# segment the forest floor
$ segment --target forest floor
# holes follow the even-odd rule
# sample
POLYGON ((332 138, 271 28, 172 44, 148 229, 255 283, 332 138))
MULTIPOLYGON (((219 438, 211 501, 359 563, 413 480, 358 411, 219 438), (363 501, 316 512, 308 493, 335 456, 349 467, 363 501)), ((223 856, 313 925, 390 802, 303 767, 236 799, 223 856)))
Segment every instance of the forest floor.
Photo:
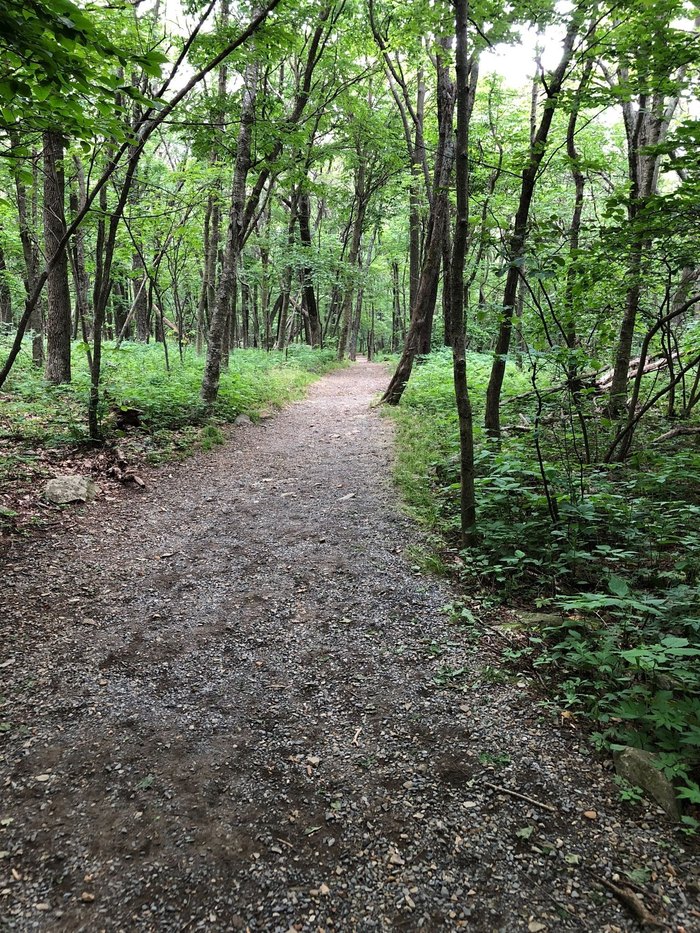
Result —
POLYGON ((669 931, 700 930, 699 869, 691 843, 662 821, 653 805, 625 806, 605 764, 588 751, 577 731, 542 710, 524 682, 492 676, 486 632, 482 642, 464 637, 443 609, 455 597, 446 582, 421 572, 412 553, 422 533, 402 512, 392 481, 393 425, 369 404, 386 382, 385 367, 364 363, 326 376, 299 402, 262 424, 231 428, 224 448, 142 474, 148 485, 61 515, 61 521, 28 541, 16 538, 3 558, 0 616, 0 715, 7 720, 0 741, 0 928, 11 930, 326 930, 618 931, 634 929, 644 907, 669 931))

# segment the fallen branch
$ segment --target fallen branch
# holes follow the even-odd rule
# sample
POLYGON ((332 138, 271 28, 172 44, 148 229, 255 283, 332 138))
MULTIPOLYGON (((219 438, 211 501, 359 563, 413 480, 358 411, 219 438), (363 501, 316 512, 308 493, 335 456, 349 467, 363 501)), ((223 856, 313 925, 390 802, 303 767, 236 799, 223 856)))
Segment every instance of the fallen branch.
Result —
POLYGON ((507 794, 516 798, 527 802, 540 808, 553 813, 557 813, 557 809, 553 806, 542 802, 516 791, 510 789, 506 787, 497 785, 487 781, 483 784, 499 792, 507 794))
POLYGON ((653 916, 639 898, 628 888, 621 888, 606 879, 598 876, 596 880, 610 891, 613 895, 622 905, 626 907, 642 926, 665 929, 668 925, 653 916))
MULTIPOLYGON (((612 367, 608 367, 594 372, 582 373, 577 377, 583 391, 594 391, 596 395, 605 394, 609 389, 612 382, 612 367)), ((643 375, 655 372, 667 367, 668 363, 666 357, 656 356, 646 361, 643 370, 643 375)), ((532 390, 504 399, 500 404, 504 406, 533 397, 537 393, 532 390)), ((567 389, 569 382, 563 382, 538 391, 541 396, 547 396, 567 389)), ((630 361, 628 372, 628 382, 638 377, 640 359, 636 358, 630 361)))
POLYGON ((695 427, 689 426, 679 426, 653 439, 652 443, 660 443, 678 436, 685 435, 691 435, 700 434, 700 426, 695 427))

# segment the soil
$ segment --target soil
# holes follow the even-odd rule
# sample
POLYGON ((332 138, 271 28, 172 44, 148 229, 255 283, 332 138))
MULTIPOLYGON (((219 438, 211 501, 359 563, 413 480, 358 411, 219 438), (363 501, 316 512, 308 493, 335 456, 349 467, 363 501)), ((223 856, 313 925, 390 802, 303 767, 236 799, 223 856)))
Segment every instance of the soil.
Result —
POLYGON ((663 821, 655 805, 626 806, 607 769, 572 726, 537 705, 526 682, 495 675, 482 641, 456 626, 444 607, 455 597, 447 582, 422 571, 414 553, 423 533, 403 512, 392 482, 392 422, 369 405, 387 381, 384 367, 364 362, 326 377, 312 387, 307 398, 260 424, 235 427, 224 448, 145 474, 146 490, 133 488, 62 513, 62 522, 29 541, 16 539, 4 557, 0 610, 0 729, 0 928, 15 931, 343 930, 612 931, 637 929, 634 912, 645 909, 669 930, 700 930, 698 863, 688 839, 663 821))

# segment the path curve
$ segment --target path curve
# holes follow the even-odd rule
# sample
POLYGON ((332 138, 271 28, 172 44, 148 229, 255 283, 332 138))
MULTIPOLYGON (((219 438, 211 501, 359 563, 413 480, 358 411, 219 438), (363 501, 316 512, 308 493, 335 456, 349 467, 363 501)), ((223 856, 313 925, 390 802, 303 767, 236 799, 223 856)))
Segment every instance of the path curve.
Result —
POLYGON ((387 380, 384 367, 363 363, 325 377, 302 400, 262 425, 236 428, 225 448, 152 472, 147 490, 96 503, 40 539, 15 543, 5 563, 0 601, 0 704, 12 728, 0 736, 0 928, 21 931, 339 930, 614 931, 636 928, 628 913, 596 879, 633 877, 676 930, 700 929, 698 907, 684 885, 698 868, 684 844, 651 813, 623 810, 607 772, 535 706, 522 684, 499 683, 441 609, 452 597, 445 583, 418 571, 410 555, 420 533, 401 512, 391 483, 392 423, 368 406, 387 380), (461 670, 461 690, 437 687, 441 672, 461 670), (491 787, 514 789, 554 809, 544 809, 491 787))

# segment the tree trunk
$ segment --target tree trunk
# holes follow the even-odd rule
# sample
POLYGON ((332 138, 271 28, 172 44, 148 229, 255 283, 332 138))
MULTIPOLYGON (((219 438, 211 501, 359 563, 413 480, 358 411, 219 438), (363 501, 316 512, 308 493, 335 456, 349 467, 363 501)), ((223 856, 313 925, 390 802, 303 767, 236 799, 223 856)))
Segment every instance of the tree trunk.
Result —
MULTIPOLYGON (((32 221, 26 187, 19 172, 15 172, 14 176, 18 210, 19 232, 23 255, 25 270, 24 280, 25 290, 28 297, 34 292, 39 272, 39 254, 32 227, 32 221)), ((43 325, 41 305, 37 300, 29 317, 28 328, 32 333, 32 358, 35 366, 42 367, 44 362, 43 343, 43 325)), ((19 146, 19 139, 12 135, 11 140, 14 147, 19 146)), ((36 159, 33 159, 33 168, 35 179, 34 187, 36 190, 36 159)))
POLYGON ((211 406, 215 402, 218 392, 225 334, 231 300, 235 288, 237 267, 242 240, 242 229, 245 206, 246 182, 251 163, 252 129, 254 121, 258 86, 258 62, 252 59, 246 66, 242 96, 240 121, 232 186, 227 235, 219 284, 217 289, 215 305, 211 317, 205 368, 201 390, 201 398, 206 405, 211 406))
MULTIPOLYGON (((79 329, 83 340, 87 345, 89 333, 90 300, 89 295, 89 280, 85 260, 85 231, 80 226, 74 233, 70 252, 76 298, 75 319, 73 326, 73 333, 77 337, 79 329)), ((82 208, 86 195, 85 180, 83 166, 80 158, 76 155, 74 162, 76 173, 75 184, 72 188, 70 196, 71 213, 75 217, 82 208)))
POLYGON ((258 285, 254 284, 252 291, 252 320, 253 334, 252 345, 255 349, 259 347, 260 326, 259 315, 259 294, 258 285))
POLYGON ((474 543, 476 535, 476 505, 474 483, 474 455, 472 411, 467 380, 464 310, 465 293, 464 276, 469 227, 469 180, 468 141, 469 125, 477 78, 476 62, 469 62, 467 50, 468 0, 455 0, 456 44, 456 100, 457 120, 455 168, 457 207, 450 279, 451 287, 451 330, 453 353, 453 376, 460 437, 460 523, 462 543, 465 547, 474 543))
POLYGON ((422 253, 422 227, 421 206, 425 199, 421 195, 422 164, 425 157, 425 149, 423 135, 424 108, 426 90, 422 68, 418 73, 417 84, 418 82, 415 117, 414 143, 411 155, 411 174, 412 178, 409 199, 409 302, 412 310, 417 297, 420 277, 422 253))
MULTIPOLYGON (((679 102, 680 96, 672 96, 667 100, 664 93, 655 91, 650 101, 647 94, 641 94, 636 114, 632 102, 628 100, 623 103, 623 115, 627 140, 627 152, 630 187, 628 209, 628 218, 631 240, 626 279, 629 283, 616 351, 613 376, 608 403, 608 413, 611 418, 619 418, 626 408, 628 374, 634 340, 634 332, 640 305, 644 256, 649 246, 649 238, 638 219, 646 202, 656 194, 661 156, 652 148, 663 142, 679 102)), ((677 75, 679 82, 685 71, 684 65, 677 75)), ((621 70, 621 80, 627 74, 621 70)))
POLYGON ((392 323, 391 342, 390 349, 392 353, 396 351, 400 341, 403 337, 401 300, 399 282, 399 266, 398 261, 392 261, 392 323))
POLYGON ((366 167, 364 154, 360 154, 360 158, 355 177, 354 219, 352 227, 352 233, 347 261, 348 279, 344 293, 340 319, 341 320, 337 354, 340 361, 344 358, 349 337, 353 305, 354 285, 366 210, 366 201, 365 178, 366 167))
POLYGON ((241 337, 243 349, 250 347, 250 285, 241 279, 240 283, 241 301, 241 337))
POLYGON ((486 397, 485 426, 488 434, 496 438, 500 437, 500 400, 506 365, 506 358, 510 347, 520 270, 524 258, 528 218, 537 180, 538 171, 546 150, 549 133, 561 90, 573 53, 574 42, 580 27, 580 15, 575 13, 567 31, 561 60, 546 86, 546 101, 540 122, 531 145, 528 164, 523 171, 519 201, 508 249, 508 266, 502 304, 501 321, 486 397))
POLYGON ((210 230, 213 201, 211 193, 207 200, 207 206, 204 219, 203 232, 203 247, 204 253, 202 275, 197 311, 196 334, 196 353, 200 355, 203 349, 205 332, 208 327, 209 316, 207 312, 208 300, 208 274, 210 258, 210 230))
POLYGON ((448 347, 453 346, 452 307, 452 290, 451 286, 452 262, 452 247, 450 233, 450 219, 448 214, 444 227, 442 251, 442 264, 443 272, 442 295, 444 330, 444 345, 448 347))
MULTIPOLYGON (((357 356, 358 339, 361 325, 361 321, 364 289, 362 284, 358 287, 355 312, 351 326, 348 350, 349 359, 354 362, 357 356)), ((359 270, 361 267, 361 259, 357 266, 359 270)))
MULTIPOLYGON (((306 260, 302 268, 302 298, 309 328, 309 342, 312 347, 320 347, 322 343, 322 332, 311 267, 306 260)), ((310 254, 312 246, 310 223, 310 200, 308 192, 302 190, 299 197, 299 226, 300 240, 306 251, 310 254)))
MULTIPOLYGON (((277 349, 283 350, 287 346, 291 292, 293 273, 293 268, 290 261, 284 269, 281 286, 282 290, 282 298, 276 343, 277 349)), ((287 242, 290 256, 293 250, 295 235, 295 230, 298 213, 298 189, 293 188, 290 204, 290 213, 288 225, 287 242)))
MULTIPOLYGON (((48 277, 47 284, 48 309, 46 324, 46 354, 45 377, 48 382, 55 384, 69 383, 71 379, 71 302, 68 277, 68 259, 66 251, 62 250, 48 277)), ((44 154, 44 235, 46 255, 50 258, 54 256, 66 231, 65 206, 64 139, 57 131, 47 131, 43 134, 44 154)))
POLYGON ((122 331, 125 325, 129 308, 128 299, 128 292, 121 281, 115 281, 113 289, 114 301, 114 318, 115 334, 118 336, 122 331))
POLYGON ((448 211, 450 182, 454 153, 452 134, 452 124, 454 108, 454 87, 449 75, 449 70, 442 57, 437 58, 437 82, 439 123, 440 129, 436 161, 431 214, 427 236, 427 244, 415 303, 411 310, 411 317, 401 358, 389 385, 382 398, 383 403, 398 405, 410 377, 415 359, 424 349, 436 301, 443 242, 443 234, 448 211))
POLYGON ((147 277, 143 260, 141 254, 138 250, 134 250, 132 257, 132 284, 136 335, 137 341, 147 342, 150 336, 147 277))
POLYGON ((357 261, 360 251, 360 245, 365 217, 364 191, 359 198, 357 194, 359 189, 356 183, 355 189, 356 193, 356 210, 353 226, 347 265, 350 278, 346 285, 340 312, 340 334, 338 338, 338 359, 342 360, 345 356, 345 352, 350 334, 350 326, 352 314, 352 301, 355 291, 354 278, 357 273, 357 261))
POLYGON ((7 277, 7 267, 4 253, 0 245, 0 323, 10 324, 12 321, 12 306, 11 293, 7 277))

